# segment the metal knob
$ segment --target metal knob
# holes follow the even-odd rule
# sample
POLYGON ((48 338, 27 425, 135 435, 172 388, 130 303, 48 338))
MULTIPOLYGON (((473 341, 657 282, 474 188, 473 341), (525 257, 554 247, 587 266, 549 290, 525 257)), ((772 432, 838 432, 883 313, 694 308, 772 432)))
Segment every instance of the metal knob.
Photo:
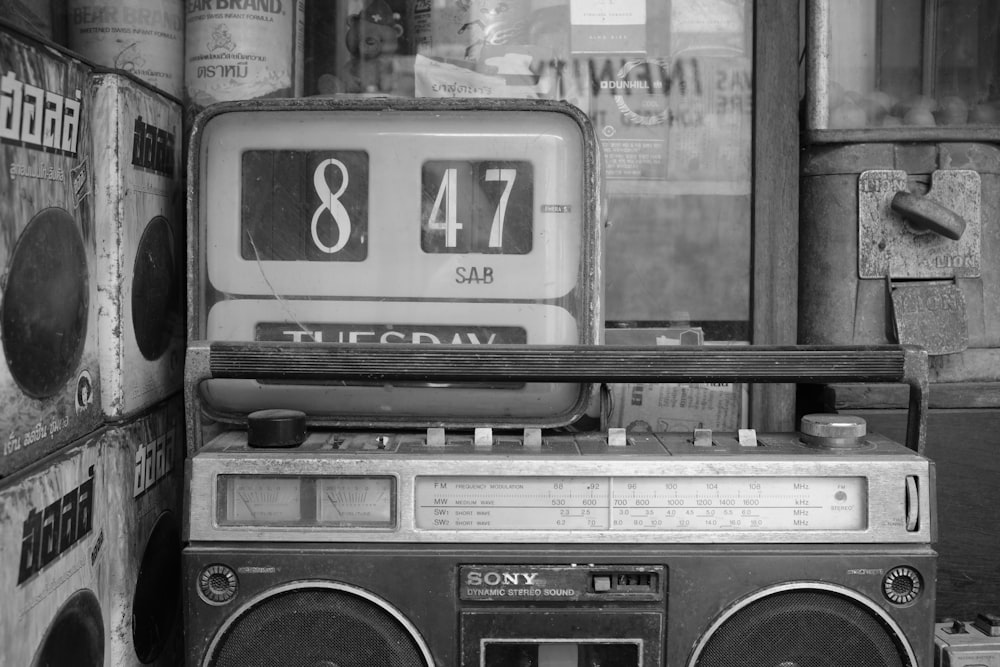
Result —
POLYGON ((959 240, 966 229, 966 221, 958 214, 934 200, 904 191, 899 191, 892 197, 891 208, 900 215, 916 229, 930 231, 953 240, 959 240))
POLYGON ((855 448, 861 446, 867 433, 866 421, 860 417, 848 415, 824 414, 810 414, 802 417, 800 428, 802 438, 806 443, 817 447, 830 448, 855 448))

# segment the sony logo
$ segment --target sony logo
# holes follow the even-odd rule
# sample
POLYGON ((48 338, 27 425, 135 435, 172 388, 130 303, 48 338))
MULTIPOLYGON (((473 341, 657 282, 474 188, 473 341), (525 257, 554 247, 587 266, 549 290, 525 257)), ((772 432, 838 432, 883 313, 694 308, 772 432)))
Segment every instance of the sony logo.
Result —
POLYGON ((538 572, 506 572, 488 571, 484 572, 476 571, 469 571, 466 575, 466 585, 471 586, 490 585, 488 586, 507 585, 534 585, 538 576, 538 572))

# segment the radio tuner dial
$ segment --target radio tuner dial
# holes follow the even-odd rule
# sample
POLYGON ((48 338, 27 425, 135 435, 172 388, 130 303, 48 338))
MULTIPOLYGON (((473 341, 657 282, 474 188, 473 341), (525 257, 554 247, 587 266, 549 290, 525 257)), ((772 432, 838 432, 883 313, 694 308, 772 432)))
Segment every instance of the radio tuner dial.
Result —
POLYGON ((813 446, 830 449, 848 449, 862 446, 864 438, 867 434, 866 421, 860 417, 848 415, 822 414, 811 414, 802 416, 800 428, 802 439, 805 443, 813 446))
POLYGON ((258 448, 290 448, 300 446, 306 439, 306 417, 304 412, 286 409, 269 409, 252 412, 248 415, 248 446, 258 448))

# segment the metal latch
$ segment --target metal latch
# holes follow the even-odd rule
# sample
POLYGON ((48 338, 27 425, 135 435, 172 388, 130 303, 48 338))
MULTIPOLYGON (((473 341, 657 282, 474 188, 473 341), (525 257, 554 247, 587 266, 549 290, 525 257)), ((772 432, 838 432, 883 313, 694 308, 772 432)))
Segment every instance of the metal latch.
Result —
POLYGON ((981 177, 975 170, 937 170, 931 175, 930 188, 920 195, 919 180, 900 170, 870 170, 860 173, 858 189, 858 274, 861 279, 886 280, 889 339, 904 344, 923 346, 931 356, 960 352, 968 347, 968 316, 964 294, 955 280, 981 276, 981 177))
POLYGON ((961 288, 952 280, 914 281, 901 282, 887 279, 890 313, 888 319, 891 329, 887 334, 889 339, 902 344, 920 345, 932 356, 956 353, 965 350, 969 345, 968 320, 965 296, 961 288))
POLYGON ((888 276, 909 279, 975 278, 981 275, 981 176, 975 170, 936 170, 931 176, 931 188, 923 195, 912 192, 907 172, 899 170, 868 170, 860 174, 858 189, 859 222, 858 259, 859 279, 883 279, 888 276))

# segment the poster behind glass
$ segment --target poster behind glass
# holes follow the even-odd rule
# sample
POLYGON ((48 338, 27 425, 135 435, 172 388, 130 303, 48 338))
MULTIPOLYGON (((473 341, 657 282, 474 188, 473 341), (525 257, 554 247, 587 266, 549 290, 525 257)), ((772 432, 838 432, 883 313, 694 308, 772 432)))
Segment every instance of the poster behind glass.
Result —
POLYGON ((705 341, 747 341, 750 337, 752 46, 753 1, 749 0, 363 0, 311 3, 305 67, 307 95, 359 94, 428 97, 520 97, 568 100, 588 113, 601 136, 609 207, 606 253, 605 312, 609 329, 677 326, 701 329, 705 341))

